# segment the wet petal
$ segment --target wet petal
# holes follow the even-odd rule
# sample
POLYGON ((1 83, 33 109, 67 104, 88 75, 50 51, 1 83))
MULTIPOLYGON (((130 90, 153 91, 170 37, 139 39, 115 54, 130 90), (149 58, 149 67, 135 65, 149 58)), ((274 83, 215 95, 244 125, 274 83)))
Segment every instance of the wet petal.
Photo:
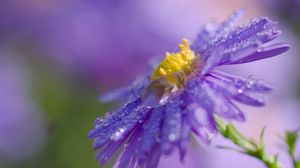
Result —
POLYGON ((124 148, 122 152, 114 165, 114 168, 123 168, 128 166, 129 167, 134 167, 136 159, 135 155, 136 149, 138 145, 139 141, 139 137, 141 136, 142 132, 142 126, 139 126, 137 129, 129 139, 127 144, 124 145, 124 148))
POLYGON ((238 64, 251 62, 255 61, 272 57, 276 56, 285 52, 289 50, 290 46, 289 44, 283 43, 278 43, 263 47, 259 47, 256 51, 252 53, 247 55, 248 56, 244 56, 240 59, 238 59, 236 60, 231 62, 230 64, 238 64))
POLYGON ((221 82, 228 85, 233 86, 237 89, 242 89, 248 91, 260 93, 269 93, 273 90, 271 85, 267 83, 263 80, 261 79, 257 79, 253 76, 248 76, 250 77, 246 78, 239 77, 222 72, 218 71, 213 71, 208 75, 214 78, 214 79, 211 80, 217 80, 216 83, 221 82))
POLYGON ((153 111, 149 120, 145 125, 143 129, 144 132, 141 137, 141 140, 138 147, 138 155, 140 162, 143 162, 147 157, 152 150, 155 144, 159 142, 160 140, 160 128, 161 124, 164 114, 164 108, 162 107, 160 108, 158 108, 153 111))
POLYGON ((182 115, 182 111, 179 106, 176 102, 171 102, 166 105, 165 118, 163 122, 162 129, 161 148, 162 152, 166 154, 170 153, 173 149, 173 145, 178 141, 181 135, 181 130, 182 124, 181 126, 182 115))
POLYGON ((248 105, 255 106, 261 106, 265 105, 265 102, 263 98, 259 96, 256 96, 245 88, 238 88, 232 85, 216 80, 213 79, 208 77, 206 80, 214 89, 214 90, 218 90, 223 93, 223 95, 227 96, 235 100, 248 105))

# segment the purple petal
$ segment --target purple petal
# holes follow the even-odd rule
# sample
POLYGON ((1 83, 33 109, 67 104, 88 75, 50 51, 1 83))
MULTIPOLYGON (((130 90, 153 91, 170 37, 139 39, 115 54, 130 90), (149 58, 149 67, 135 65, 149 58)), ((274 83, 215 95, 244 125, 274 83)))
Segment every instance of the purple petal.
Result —
POLYGON ((243 92, 243 90, 238 90, 237 93, 234 93, 230 96, 235 100, 248 105, 256 106, 260 107, 258 106, 263 106, 265 105, 265 101, 263 97, 253 95, 249 94, 243 92))
POLYGON ((195 135, 201 139, 201 140, 207 144, 211 143, 210 142, 212 133, 208 130, 206 126, 204 126, 199 123, 194 119, 191 118, 189 121, 190 121, 191 127, 194 134, 195 132, 195 135))
POLYGON ((249 23, 245 25, 235 29, 227 35, 227 38, 225 38, 223 44, 225 44, 225 48, 229 48, 234 47, 238 45, 240 45, 247 41, 261 41, 261 43, 265 43, 273 39, 281 32, 275 27, 276 23, 272 21, 265 17, 260 17, 262 18, 256 18, 254 19, 249 23), (266 38, 270 36, 270 39, 266 38))
POLYGON ((234 86, 231 85, 221 81, 215 80, 209 77, 207 77, 206 80, 210 85, 210 86, 214 88, 214 90, 219 90, 220 93, 221 91, 223 95, 226 96, 233 98, 235 100, 248 105, 257 106, 261 106, 265 105, 264 99, 261 97, 254 96, 251 92, 247 91, 247 89, 243 88, 239 88, 239 89, 234 86))
MULTIPOLYGON (((89 138, 96 138, 97 136, 106 135, 107 135, 107 131, 111 130, 110 127, 116 123, 122 120, 122 117, 128 115, 141 104, 141 100, 139 99, 134 101, 133 101, 125 105, 117 111, 107 116, 105 120, 102 122, 98 123, 98 125, 95 125, 95 128, 89 132, 89 138), (103 133, 104 132, 106 133, 103 133)), ((96 121, 95 123, 97 123, 96 121)))
POLYGON ((223 72, 217 71, 213 71, 208 75, 214 78, 213 80, 217 83, 220 82, 226 83, 228 85, 233 86, 237 89, 242 89, 248 91, 260 93, 269 93, 273 90, 270 84, 267 83, 262 80, 256 79, 252 76, 250 76, 247 78, 243 78, 231 75, 223 72))
POLYGON ((289 44, 283 43, 277 43, 264 47, 260 47, 253 53, 243 57, 243 58, 237 60, 230 63, 231 64, 238 64, 251 62, 255 61, 272 57, 276 56, 285 52, 289 50, 290 46, 289 44))
POLYGON ((116 142, 112 142, 105 147, 102 151, 97 154, 96 159, 99 160, 100 160, 100 164, 103 165, 112 158, 112 157, 124 142, 125 140, 125 138, 121 140, 116 142))
POLYGON ((104 94, 99 97, 100 101, 104 103, 110 102, 113 101, 124 98, 128 98, 127 97, 130 93, 130 89, 128 88, 119 88, 121 89, 112 90, 114 91, 109 91, 109 92, 104 94))
POLYGON ((144 132, 142 135, 141 140, 138 147, 138 157, 141 163, 142 162, 148 157, 148 156, 151 152, 154 146, 160 139, 160 128, 161 124, 164 114, 164 107, 162 107, 154 109, 149 120, 145 125, 143 130, 144 132))
MULTIPOLYGON (((201 124, 199 125, 204 125, 213 132, 215 132, 217 128, 216 129, 216 124, 213 116, 214 108, 214 103, 212 99, 213 99, 209 93, 210 89, 208 84, 203 82, 202 82, 198 84, 201 84, 197 86, 192 90, 191 91, 187 90, 183 94, 183 96, 185 96, 190 100, 190 104, 187 110, 194 111, 196 111, 200 109, 199 107, 200 107, 205 110, 205 114, 204 112, 202 118, 207 120, 202 120, 205 121, 203 122, 208 121, 208 123, 204 123, 200 121, 197 121, 201 124), (194 105, 196 104, 197 106, 194 105), (193 109, 188 109, 191 108, 193 109)), ((196 115, 197 115, 197 113, 193 114, 196 115)), ((199 82, 195 82, 195 84, 197 83, 199 82)))
POLYGON ((182 124, 181 135, 178 147, 179 147, 180 157, 180 158, 182 162, 186 154, 188 147, 189 141, 190 143, 191 128, 190 123, 189 125, 187 114, 184 114, 182 118, 182 124))
POLYGON ((205 73, 212 68, 216 66, 230 63, 252 54, 257 51, 257 47, 277 37, 281 32, 275 27, 276 23, 269 20, 268 18, 263 17, 261 18, 253 19, 251 22, 245 25, 231 30, 221 35, 211 42, 211 43, 202 54, 203 60, 206 67, 204 71, 205 73))
POLYGON ((218 89, 210 85, 211 89, 208 90, 208 93, 213 103, 214 107, 213 111, 218 115, 225 118, 230 119, 235 119, 239 121, 244 121, 245 119, 244 115, 240 109, 232 103, 230 99, 224 95, 222 91, 218 93, 218 89))
POLYGON ((216 25, 215 25, 211 23, 209 24, 207 24, 201 28, 200 32, 199 32, 197 37, 195 41, 192 43, 191 48, 191 49, 197 53, 203 53, 203 52, 208 46, 211 41, 215 36, 216 30, 216 25))
POLYGON ((128 142, 129 143, 124 145, 124 148, 122 152, 114 165, 114 168, 123 168, 128 166, 129 167, 133 167, 135 164, 136 160, 134 154, 135 156, 136 149, 138 145, 139 141, 139 137, 141 136, 142 132, 142 126, 138 126, 137 128, 131 137, 129 138, 128 142))
POLYGON ((201 139, 206 143, 210 143, 210 142, 212 135, 216 133, 216 124, 213 115, 212 111, 207 111, 207 109, 204 109, 204 108, 197 105, 198 106, 190 107, 190 112, 188 116, 188 120, 191 126, 193 132, 201 139))
POLYGON ((104 121, 103 124, 99 125, 99 128, 102 128, 101 129, 97 129, 97 125, 96 127, 92 135, 98 137, 95 139, 94 148, 96 149, 100 148, 105 144, 110 141, 118 141, 122 139, 127 137, 130 133, 132 129, 134 129, 137 124, 138 123, 143 121, 150 109, 143 107, 134 108, 134 106, 128 104, 126 109, 116 117, 116 116, 112 118, 113 119, 109 122, 104 121), (127 110, 132 110, 130 111, 127 110))
POLYGON ((234 11, 234 13, 226 20, 222 23, 221 23, 216 32, 218 33, 216 34, 223 33, 230 30, 230 28, 234 26, 237 21, 241 19, 240 18, 244 15, 245 11, 244 9, 241 9, 234 11))
POLYGON ((152 151, 152 152, 149 157, 146 161, 145 166, 145 168, 156 168, 159 162, 160 157, 162 153, 161 152, 159 146, 155 146, 152 151))
POLYGON ((166 105, 166 110, 165 117, 163 121, 162 131, 161 142, 161 151, 165 154, 170 154, 174 147, 174 143, 176 143, 179 139, 181 135, 181 126, 182 128, 181 122, 182 118, 181 110, 178 103, 176 102, 172 102, 172 101, 167 104, 166 105))
POLYGON ((236 10, 230 17, 221 24, 218 27, 212 24, 208 24, 204 26, 198 34, 196 41, 195 41, 191 47, 191 49, 197 53, 203 53, 203 51, 207 48, 209 44, 213 39, 217 37, 221 34, 229 31, 231 27, 233 27, 235 23, 239 20, 244 13, 244 10, 242 9, 238 10, 236 10))
POLYGON ((238 121, 242 121, 241 122, 245 121, 245 116, 243 112, 233 103, 232 102, 228 97, 227 99, 227 106, 228 108, 224 115, 221 115, 225 118, 229 118, 228 119, 232 118, 238 121))
POLYGON ((131 99, 132 100, 134 100, 138 98, 144 90, 145 87, 149 85, 149 77, 144 77, 146 78, 135 80, 130 86, 114 90, 104 94, 101 97, 100 95, 100 100, 105 103, 117 100, 123 100, 121 101, 127 100, 127 101, 131 99))

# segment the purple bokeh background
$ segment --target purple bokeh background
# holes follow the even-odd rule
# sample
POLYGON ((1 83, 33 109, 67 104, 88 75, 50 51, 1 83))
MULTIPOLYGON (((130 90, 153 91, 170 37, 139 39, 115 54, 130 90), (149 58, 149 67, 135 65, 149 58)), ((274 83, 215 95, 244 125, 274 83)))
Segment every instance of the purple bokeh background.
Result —
MULTIPOLYGON (((298 40, 287 23, 276 14, 283 7, 291 6, 297 7, 291 3, 283 5, 280 1, 233 0, 227 1, 212 0, 208 1, 202 0, 149 0, 145 1, 135 0, 124 1, 118 0, 72 0, 11 0, 0 2, 0 135, 0 157, 8 158, 18 162, 40 151, 40 146, 44 145, 45 129, 42 116, 44 116, 35 100, 30 96, 30 89, 32 89, 31 80, 38 78, 30 73, 30 67, 25 63, 27 58, 22 55, 17 55, 7 52, 6 46, 10 46, 10 50, 19 50, 20 44, 38 53, 38 57, 56 62, 52 69, 63 68, 82 82, 93 83, 92 87, 101 90, 106 90, 120 86, 146 72, 149 67, 149 61, 155 57, 164 55, 166 51, 174 51, 183 37, 193 40, 202 25, 210 21, 218 23, 231 14, 233 10, 242 7, 247 10, 245 19, 261 15, 266 15, 278 21, 283 30, 284 41, 290 42, 292 47, 290 51, 282 56, 259 62, 226 69, 232 73, 246 76, 251 75, 264 79, 275 86, 275 93, 269 97, 267 107, 261 109, 253 108, 246 108, 247 123, 239 124, 244 133, 252 137, 257 137, 261 128, 267 126, 267 140, 270 151, 274 153, 280 150, 277 145, 280 141, 275 134, 281 133, 286 129, 293 129, 299 127, 298 118, 299 105, 297 91, 299 76, 298 65, 299 61, 298 40)), ((176 154, 162 160, 160 166, 189 167, 207 167, 211 168, 230 167, 265 167, 256 160, 230 152, 207 148, 196 150, 191 150, 184 165, 174 161, 176 154)), ((217 138, 215 143, 224 143, 223 138, 217 138)), ((283 162, 287 162, 287 159, 283 158, 283 162)), ((295 15, 295 10, 291 13, 295 15)))
POLYGON ((42 117, 38 109, 37 105, 33 102, 28 94, 29 92, 30 75, 25 65, 18 60, 13 58, 12 54, 7 52, 1 52, 0 63, 0 136, 0 156, 1 156, 9 160, 22 160, 27 159, 37 152, 37 150, 41 147, 45 134, 45 129, 42 117))

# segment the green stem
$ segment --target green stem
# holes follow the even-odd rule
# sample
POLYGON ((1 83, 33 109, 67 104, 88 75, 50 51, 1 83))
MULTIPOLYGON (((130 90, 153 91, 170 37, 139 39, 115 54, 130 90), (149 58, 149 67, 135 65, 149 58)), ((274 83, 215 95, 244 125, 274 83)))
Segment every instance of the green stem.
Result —
POLYGON ((215 117, 219 131, 224 137, 230 140, 235 144, 243 149, 244 149, 243 153, 254 157, 262 161, 267 167, 268 168, 282 168, 281 164, 278 161, 278 155, 272 156, 267 153, 265 149, 265 146, 263 141, 264 129, 263 130, 260 137, 260 141, 259 144, 248 138, 241 134, 237 128, 232 124, 225 124, 220 117, 216 116, 215 117))
POLYGON ((286 131, 285 138, 285 142, 287 146, 288 153, 293 163, 294 168, 300 168, 300 160, 297 160, 295 156, 296 146, 299 136, 299 128, 298 130, 290 131, 286 131))
POLYGON ((296 168, 300 168, 300 159, 296 162, 295 167, 296 168))

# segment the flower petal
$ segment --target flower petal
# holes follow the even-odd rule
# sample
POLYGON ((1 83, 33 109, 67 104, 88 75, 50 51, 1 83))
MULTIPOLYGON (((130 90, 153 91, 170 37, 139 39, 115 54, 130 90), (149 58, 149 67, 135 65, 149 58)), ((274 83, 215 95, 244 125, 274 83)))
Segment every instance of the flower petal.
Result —
POLYGON ((233 86, 237 89, 242 89, 248 91, 259 93, 269 93, 273 90, 271 85, 267 83, 263 80, 254 78, 253 76, 250 76, 247 78, 238 77, 233 75, 228 74, 224 72, 218 71, 211 71, 209 75, 208 76, 215 78, 211 80, 217 80, 216 83, 221 82, 223 82, 228 85, 233 86))
POLYGON ((191 47, 192 50, 196 51, 196 53, 203 53, 203 52, 208 46, 211 41, 222 34, 229 31, 240 18, 244 13, 244 10, 242 9, 238 9, 240 10, 237 10, 226 20, 218 26, 217 26, 213 24, 208 24, 204 26, 198 34, 197 39, 196 39, 191 47))
POLYGON ((221 81, 215 80, 209 77, 207 77, 206 80, 210 85, 210 86, 214 88, 214 90, 218 90, 224 94, 222 95, 226 95, 231 98, 242 103, 253 106, 264 106, 265 104, 264 99, 261 97, 260 97, 253 95, 253 93, 249 91, 245 88, 236 88, 235 86, 225 83, 221 81))
POLYGON ((164 114, 164 107, 162 107, 154 109, 149 120, 145 124, 143 129, 143 133, 141 137, 141 141, 139 142, 138 149, 137 151, 139 160, 142 162, 146 159, 151 152, 156 143, 160 140, 160 128, 164 114))
POLYGON ((181 135, 180 140, 178 145, 180 154, 180 158, 182 162, 187 152, 189 141, 190 141, 191 127, 188 121, 188 114, 183 114, 182 118, 182 122, 181 135))
POLYGON ((133 100, 137 99, 141 94, 144 90, 145 87, 149 85, 150 81, 150 77, 146 77, 144 78, 139 78, 133 82, 130 86, 114 90, 104 94, 101 96, 100 97, 101 102, 107 103, 108 102, 119 100, 123 101, 126 100, 126 101, 133 100))
POLYGON ((136 163, 136 159, 135 155, 136 149, 138 145, 140 136, 141 136, 142 132, 142 126, 139 126, 135 131, 131 137, 129 138, 128 143, 124 145, 124 148, 122 152, 114 165, 114 168, 123 168, 128 166, 133 168, 136 163))
POLYGON ((162 127, 161 144, 161 151, 165 154, 170 154, 173 149, 173 144, 177 143, 177 142, 180 138, 181 134, 181 130, 182 124, 181 126, 182 121, 181 110, 178 103, 170 101, 166 106, 165 118, 164 118, 162 127))
POLYGON ((289 44, 283 43, 277 43, 264 47, 260 47, 254 52, 248 55, 243 57, 240 59, 231 62, 228 64, 238 64, 251 62, 255 61, 272 57, 276 56, 285 52, 289 50, 290 46, 289 44))

